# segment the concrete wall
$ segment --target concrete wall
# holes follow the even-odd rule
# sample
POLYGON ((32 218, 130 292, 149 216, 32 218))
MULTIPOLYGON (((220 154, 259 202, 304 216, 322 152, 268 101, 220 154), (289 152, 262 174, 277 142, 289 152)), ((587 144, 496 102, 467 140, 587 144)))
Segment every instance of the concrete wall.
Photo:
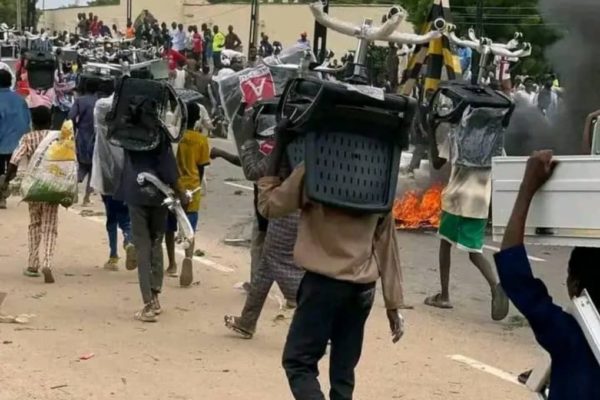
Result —
MULTIPOLYGON (((231 4, 207 5, 200 1, 182 0, 133 0, 133 15, 134 19, 143 9, 147 9, 160 21, 170 23, 174 21, 189 25, 194 24, 199 26, 203 23, 218 24, 224 32, 228 25, 233 25, 246 47, 248 41, 250 17, 250 4, 231 4)), ((260 7, 259 21, 261 26, 260 30, 268 35, 272 41, 277 40, 283 43, 284 47, 294 43, 298 38, 300 33, 306 31, 311 36, 314 29, 314 21, 307 5, 295 4, 276 4, 262 3, 260 7)), ((77 20, 77 14, 83 12, 92 12, 110 26, 115 23, 121 28, 125 26, 126 18, 125 2, 118 6, 90 7, 50 10, 45 13, 45 25, 51 30, 74 30, 77 20)), ((381 16, 387 13, 388 7, 353 6, 341 6, 337 5, 330 8, 330 14, 343 20, 360 22, 365 18, 372 18, 376 24, 381 20, 381 16)), ((334 50, 339 57, 346 51, 355 48, 357 42, 353 39, 330 31, 328 35, 328 48, 334 50)), ((399 30, 408 32, 412 30, 412 24, 404 23, 399 30)))

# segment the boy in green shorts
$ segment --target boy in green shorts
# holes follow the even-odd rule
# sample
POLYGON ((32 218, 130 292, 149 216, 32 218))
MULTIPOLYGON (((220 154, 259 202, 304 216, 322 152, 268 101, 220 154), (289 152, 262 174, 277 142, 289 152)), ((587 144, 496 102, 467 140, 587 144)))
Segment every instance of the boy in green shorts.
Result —
MULTIPOLYGON (((198 216, 201 200, 201 194, 199 190, 204 174, 204 168, 210 164, 210 152, 208 138, 199 131, 193 129, 200 116, 200 109, 198 105, 190 102, 187 106, 188 120, 188 128, 178 146, 176 159, 179 174, 178 185, 181 191, 196 191, 185 209, 187 216, 194 231, 196 231, 198 222, 198 216)), ((168 219, 165 240, 169 262, 169 266, 166 271, 169 276, 177 277, 177 267, 175 259, 175 234, 177 230, 177 221, 174 214, 170 213, 168 219)), ((185 287, 190 286, 193 280, 193 266, 194 242, 186 251, 185 257, 182 263, 182 269, 180 277, 180 286, 185 287)))
MULTIPOLYGON (((453 308, 449 293, 449 286, 452 245, 468 253, 471 262, 483 275, 490 287, 492 295, 492 319, 496 321, 502 320, 507 316, 509 309, 508 300, 490 264, 483 255, 484 241, 491 199, 491 168, 473 168, 453 164, 449 182, 442 194, 442 215, 438 234, 441 240, 439 253, 441 288, 441 292, 426 299, 425 304, 429 306, 445 309, 453 308)), ((447 138, 438 155, 436 145, 432 150, 432 158, 435 169, 440 169, 450 158, 450 139, 447 138)))

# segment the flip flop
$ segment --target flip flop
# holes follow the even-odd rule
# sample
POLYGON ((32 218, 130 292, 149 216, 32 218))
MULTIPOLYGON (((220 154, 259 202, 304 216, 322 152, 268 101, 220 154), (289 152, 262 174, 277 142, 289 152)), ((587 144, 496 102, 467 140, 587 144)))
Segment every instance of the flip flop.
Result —
POLYGON ((428 306, 443 309, 453 309, 453 305, 448 301, 441 300, 441 294, 437 294, 429 297, 425 299, 424 304, 428 306))
POLYGON ((238 318, 233 316, 227 315, 224 317, 225 325, 226 327, 236 333, 240 335, 243 339, 248 339, 246 340, 252 339, 253 335, 254 334, 240 327, 238 323, 238 318))
POLYGON ((28 268, 23 271, 23 275, 27 277, 29 277, 36 278, 41 276, 39 272, 40 271, 32 270, 28 268))

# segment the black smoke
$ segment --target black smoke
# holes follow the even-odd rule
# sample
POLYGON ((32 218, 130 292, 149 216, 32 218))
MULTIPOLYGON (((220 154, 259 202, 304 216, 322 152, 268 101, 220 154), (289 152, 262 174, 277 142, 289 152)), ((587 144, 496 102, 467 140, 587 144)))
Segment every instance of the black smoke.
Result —
POLYGON ((581 150, 581 143, 585 120, 588 114, 600 108, 600 0, 539 0, 539 10, 546 23, 556 24, 564 30, 562 38, 547 50, 547 56, 561 80, 561 85, 566 89, 563 98, 563 109, 553 127, 552 133, 556 150, 562 154, 579 154, 581 150))
POLYGON ((562 94, 560 112, 556 117, 549 121, 534 107, 517 106, 506 136, 506 147, 508 155, 528 155, 534 150, 545 149, 553 149, 556 154, 581 154, 581 146, 585 120, 588 114, 600 108, 600 0, 539 0, 538 6, 545 23, 549 24, 560 31, 562 37, 546 50, 546 55, 559 79, 564 90, 562 94))

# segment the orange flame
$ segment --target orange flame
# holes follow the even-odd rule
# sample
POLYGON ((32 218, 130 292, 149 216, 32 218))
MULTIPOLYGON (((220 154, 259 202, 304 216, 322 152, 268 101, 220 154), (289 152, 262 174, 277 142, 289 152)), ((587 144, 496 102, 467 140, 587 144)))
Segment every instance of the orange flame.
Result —
POLYGON ((407 191, 400 200, 396 200, 393 211, 396 223, 398 229, 408 229, 435 228, 439 227, 441 210, 441 196, 443 188, 442 184, 436 184, 427 189, 420 197, 417 191, 407 191))

